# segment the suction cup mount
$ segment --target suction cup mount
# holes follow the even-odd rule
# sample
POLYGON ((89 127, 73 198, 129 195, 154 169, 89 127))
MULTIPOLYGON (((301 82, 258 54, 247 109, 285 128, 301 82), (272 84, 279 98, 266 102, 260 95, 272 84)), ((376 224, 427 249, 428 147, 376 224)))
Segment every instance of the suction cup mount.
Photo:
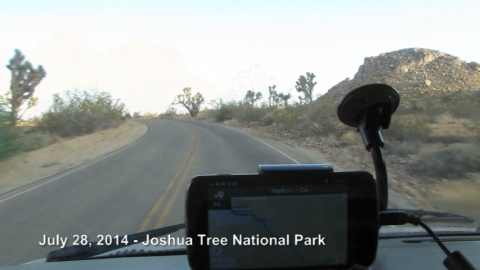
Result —
POLYGON ((384 143, 380 128, 388 129, 390 124, 391 116, 399 106, 400 98, 398 92, 391 86, 384 84, 368 84, 360 87, 352 91, 345 96, 340 103, 337 110, 337 114, 341 122, 349 126, 355 127, 361 134, 367 151, 371 152, 375 168, 378 192, 380 204, 380 211, 386 210, 388 203, 388 179, 386 167, 382 151, 384 143))

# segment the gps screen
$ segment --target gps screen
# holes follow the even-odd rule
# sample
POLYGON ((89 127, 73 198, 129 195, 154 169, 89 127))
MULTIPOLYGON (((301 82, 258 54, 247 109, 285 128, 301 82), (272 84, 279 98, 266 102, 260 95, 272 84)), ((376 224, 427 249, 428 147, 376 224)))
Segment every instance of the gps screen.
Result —
POLYGON ((210 190, 210 198, 208 212, 208 231, 209 237, 226 239, 223 243, 209 246, 210 269, 244 269, 300 267, 334 265, 341 265, 347 263, 347 193, 336 190, 316 190, 311 187, 300 187, 288 189, 282 188, 267 188, 262 191, 256 190, 255 195, 264 193, 264 196, 239 197, 238 194, 252 194, 251 189, 221 187, 210 190))

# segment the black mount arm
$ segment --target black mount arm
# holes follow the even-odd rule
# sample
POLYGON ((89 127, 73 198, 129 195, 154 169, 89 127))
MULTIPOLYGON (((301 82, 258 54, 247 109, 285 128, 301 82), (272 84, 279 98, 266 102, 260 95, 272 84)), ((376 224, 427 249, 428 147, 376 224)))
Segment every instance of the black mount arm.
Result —
POLYGON ((385 160, 384 159, 382 149, 384 142, 380 128, 385 126, 388 127, 390 123, 391 115, 385 115, 381 112, 386 111, 380 105, 369 107, 360 115, 360 124, 357 129, 361 134, 367 151, 371 152, 372 157, 375 169, 375 173, 377 184, 380 211, 386 210, 388 205, 388 177, 385 160))
POLYGON ((377 184, 377 189, 379 201, 379 211, 387 210, 388 202, 388 178, 386 166, 382 151, 384 144, 381 129, 388 129, 392 115, 398 107, 400 100, 398 93, 393 87, 385 84, 371 84, 357 88, 346 95, 339 104, 337 112, 339 119, 345 124, 356 128, 361 134, 367 151, 371 152, 374 165, 377 184))

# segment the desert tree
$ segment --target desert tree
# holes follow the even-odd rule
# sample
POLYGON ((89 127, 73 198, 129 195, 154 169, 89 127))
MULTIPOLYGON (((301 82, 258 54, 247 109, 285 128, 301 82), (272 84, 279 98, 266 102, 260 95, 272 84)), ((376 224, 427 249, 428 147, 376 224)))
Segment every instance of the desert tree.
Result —
POLYGON ((280 100, 282 100, 284 103, 285 107, 288 107, 288 101, 291 97, 291 96, 290 92, 289 94, 285 94, 282 93, 278 94, 279 101, 280 100))
POLYGON ((276 106, 278 102, 279 98, 277 93, 275 89, 276 89, 276 85, 275 85, 267 87, 269 88, 269 106, 276 106))
POLYGON ((314 73, 307 72, 306 76, 302 75, 299 78, 296 83, 295 89, 296 87, 297 92, 302 93, 303 93, 303 97, 299 95, 300 103, 308 103, 313 101, 312 95, 314 87, 317 83, 318 82, 314 82, 314 78, 316 77, 314 73))
POLYGON ((185 107, 188 111, 191 116, 191 117, 195 117, 198 113, 200 110, 200 106, 205 102, 204 98, 201 93, 197 93, 193 96, 191 87, 187 87, 183 89, 183 94, 181 94, 177 95, 172 103, 172 105, 177 105, 179 104, 185 107))
POLYGON ((263 96, 261 92, 256 92, 253 90, 248 90, 244 98, 245 101, 249 103, 253 106, 254 106, 255 102, 263 98, 263 96))
POLYGON ((5 95, 1 97, 1 102, 5 104, 10 112, 11 124, 14 125, 23 115, 29 108, 33 107, 37 104, 38 100, 34 95, 35 89, 46 75, 44 68, 40 65, 36 68, 28 61, 25 60, 25 56, 16 48, 14 57, 10 59, 9 63, 6 67, 11 71, 11 83, 9 92, 5 95), (22 113, 21 111, 22 106, 27 102, 28 106, 22 113))

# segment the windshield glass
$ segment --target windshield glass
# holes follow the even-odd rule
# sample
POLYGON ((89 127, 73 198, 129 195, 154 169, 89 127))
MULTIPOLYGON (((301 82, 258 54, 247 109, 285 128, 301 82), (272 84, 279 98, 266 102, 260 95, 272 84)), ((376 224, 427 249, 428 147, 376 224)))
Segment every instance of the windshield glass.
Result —
MULTIPOLYGON (((66 3, 62 1, 1 1, 0 6, 0 63, 0 209, 0 266, 17 264, 43 258, 51 250, 88 241, 122 241, 114 236, 143 231, 184 222, 185 187, 194 175, 225 173, 256 173, 259 164, 329 163, 337 170, 362 170, 374 173, 372 159, 358 131, 341 123, 337 116, 337 105, 345 94, 359 86, 372 83, 387 83, 399 92, 401 101, 389 128, 382 131, 386 143, 384 151, 389 177, 389 208, 442 212, 423 214, 435 232, 474 232, 480 225, 480 69, 479 40, 476 36, 480 4, 473 1, 361 1, 81 1, 66 3)), ((391 226, 382 228, 381 233, 407 233, 424 231, 414 226, 391 226)))

